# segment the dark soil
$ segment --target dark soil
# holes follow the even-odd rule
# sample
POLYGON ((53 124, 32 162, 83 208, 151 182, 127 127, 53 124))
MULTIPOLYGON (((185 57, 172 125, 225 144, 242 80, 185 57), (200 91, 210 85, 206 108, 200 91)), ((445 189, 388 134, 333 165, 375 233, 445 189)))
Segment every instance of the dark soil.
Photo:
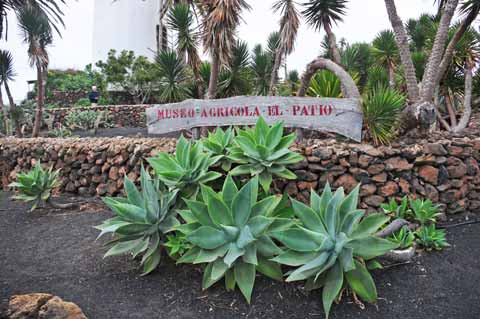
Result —
MULTIPOLYGON (((91 207, 81 211, 54 211, 40 210, 30 213, 26 205, 5 199, 0 206, 0 312, 5 311, 10 295, 38 292, 48 292, 78 304, 91 319, 164 318, 277 318, 323 318, 320 292, 307 293, 301 289, 301 285, 277 283, 259 276, 256 283, 252 305, 248 306, 238 292, 228 294, 220 284, 205 292, 201 292, 201 271, 197 268, 186 266, 177 266, 166 258, 162 261, 161 267, 150 276, 140 277, 137 262, 125 257, 103 259, 104 249, 99 241, 95 241, 98 232, 93 227, 112 215, 107 210, 91 207)), ((368 305, 364 311, 355 306, 349 297, 345 297, 341 305, 335 306, 331 318, 378 318, 465 319, 478 318, 480 310, 480 224, 450 228, 448 238, 453 247, 441 252, 424 254, 416 259, 413 264, 388 268, 374 273, 380 298, 377 306, 368 305)))

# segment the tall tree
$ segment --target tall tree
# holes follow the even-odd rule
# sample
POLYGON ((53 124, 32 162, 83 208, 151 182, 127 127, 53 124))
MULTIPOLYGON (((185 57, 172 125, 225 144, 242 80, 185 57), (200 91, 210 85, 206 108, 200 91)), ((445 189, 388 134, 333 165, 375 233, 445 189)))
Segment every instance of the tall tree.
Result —
POLYGON ((201 11, 203 12, 202 35, 205 50, 211 55, 211 74, 207 97, 209 99, 213 99, 217 96, 218 78, 221 66, 228 65, 232 54, 233 47, 236 42, 236 27, 240 24, 242 11, 251 9, 246 0, 204 0, 200 2, 201 11))
POLYGON ((395 71, 399 54, 397 45, 395 39, 395 34, 390 30, 386 30, 380 32, 376 37, 373 42, 372 49, 372 55, 376 60, 380 64, 386 67, 389 75, 389 84, 391 88, 395 88, 395 71))
POLYGON ((410 46, 404 24, 398 14, 394 0, 385 0, 385 3, 389 18, 395 33, 401 61, 404 66, 408 95, 410 105, 404 110, 405 117, 404 126, 407 128, 419 124, 428 125, 432 123, 432 118, 431 114, 435 114, 435 106, 433 102, 434 91, 438 84, 439 66, 444 55, 450 25, 458 4, 459 0, 447 0, 443 8, 437 31, 422 81, 421 90, 419 88, 416 77, 416 72, 410 50, 410 46))
POLYGON ((203 100, 204 94, 204 84, 200 72, 200 68, 202 63, 198 49, 199 41, 199 34, 194 26, 194 15, 188 4, 182 3, 174 6, 170 11, 168 18, 168 26, 173 30, 177 32, 176 48, 179 56, 185 58, 188 64, 192 70, 194 75, 199 98, 203 100))
POLYGON ((273 5, 274 12, 280 11, 281 15, 280 26, 280 39, 278 47, 275 54, 275 58, 270 81, 269 94, 274 96, 276 82, 278 78, 278 71, 281 65, 283 56, 285 57, 293 52, 295 43, 300 25, 300 15, 296 7, 295 1, 291 0, 277 0, 273 5))
MULTIPOLYGON (((1 86, 3 85, 7 94, 10 106, 10 113, 14 113, 16 107, 10 88, 9 83, 14 80, 15 74, 13 62, 13 56, 9 51, 5 50, 0 50, 0 95, 1 93, 1 86)), ((21 128, 17 118, 14 117, 13 119, 17 136, 21 138, 21 128)), ((6 109, 3 109, 5 126, 6 131, 8 128, 8 113, 6 109)), ((3 101, 0 101, 0 103, 3 107, 3 101)))
POLYGON ((36 5, 28 4, 20 8, 17 14, 17 18, 19 27, 22 33, 24 43, 28 44, 28 54, 31 67, 36 67, 37 73, 37 104, 33 129, 32 137, 38 137, 42 122, 42 118, 45 96, 46 77, 49 61, 49 56, 46 48, 52 43, 52 29, 46 14, 36 5))
POLYGON ((63 13, 61 7, 61 5, 65 4, 65 0, 0 0, 0 40, 3 37, 7 38, 6 30, 7 22, 7 15, 8 11, 12 10, 16 12, 20 11, 25 5, 32 5, 36 6, 38 11, 43 15, 47 17, 47 19, 51 25, 53 25, 54 29, 59 33, 59 31, 56 24, 60 24, 63 25, 63 18, 62 20, 63 13))
POLYGON ((321 30, 323 27, 327 35, 332 56, 335 63, 341 65, 341 55, 336 42, 336 37, 332 30, 332 24, 344 21, 343 17, 346 13, 346 6, 349 0, 310 0, 304 4, 305 8, 304 13, 307 23, 313 26, 317 30, 321 30))

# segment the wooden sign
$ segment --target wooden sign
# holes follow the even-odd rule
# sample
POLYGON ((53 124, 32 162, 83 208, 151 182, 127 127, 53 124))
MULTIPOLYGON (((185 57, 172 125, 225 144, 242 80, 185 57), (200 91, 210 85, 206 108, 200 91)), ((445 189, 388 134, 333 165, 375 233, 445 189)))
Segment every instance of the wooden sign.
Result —
POLYGON ((277 97, 241 96, 226 99, 210 100, 187 100, 180 103, 157 105, 147 109, 147 121, 149 134, 160 134, 198 127, 215 126, 254 125, 260 115, 270 124, 279 121, 283 121, 286 127, 300 128, 337 133, 357 141, 361 141, 362 123, 363 119, 359 100, 355 99, 314 98, 292 97, 277 97))

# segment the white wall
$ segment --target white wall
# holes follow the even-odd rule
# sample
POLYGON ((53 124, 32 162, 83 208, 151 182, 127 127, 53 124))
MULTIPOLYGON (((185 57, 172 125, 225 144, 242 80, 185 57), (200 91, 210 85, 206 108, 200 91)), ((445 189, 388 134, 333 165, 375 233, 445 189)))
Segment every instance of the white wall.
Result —
POLYGON ((138 55, 153 56, 152 50, 156 51, 156 36, 155 27, 157 23, 158 9, 158 0, 148 0, 144 1, 134 0, 121 0, 114 2, 111 0, 95 0, 93 42, 93 47, 92 62, 105 59, 109 50, 114 48, 118 51, 125 50, 133 50, 138 55))

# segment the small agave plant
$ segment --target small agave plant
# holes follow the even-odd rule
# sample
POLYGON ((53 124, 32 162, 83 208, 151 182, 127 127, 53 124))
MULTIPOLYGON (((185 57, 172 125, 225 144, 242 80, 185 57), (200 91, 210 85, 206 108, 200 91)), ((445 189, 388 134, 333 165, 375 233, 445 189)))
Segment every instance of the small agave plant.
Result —
POLYGON ((222 192, 216 194, 210 187, 202 186, 201 192, 203 201, 197 201, 185 200, 189 210, 181 213, 187 224, 177 227, 179 231, 185 233, 187 240, 194 246, 177 262, 182 263, 207 264, 204 271, 203 282, 203 289, 207 289, 224 277, 227 290, 233 290, 237 285, 248 302, 250 302, 257 271, 277 280, 282 280, 280 265, 269 260, 283 251, 273 241, 270 236, 270 232, 285 229, 291 226, 291 220, 275 218, 272 215, 281 201, 281 197, 273 195, 257 202, 258 190, 258 177, 254 178, 239 190, 233 180, 231 176, 227 176, 222 192))
POLYGON ((348 286, 359 297, 364 301, 374 303, 377 298, 376 286, 366 266, 366 262, 382 255, 398 246, 390 241, 373 236, 390 218, 384 214, 376 214, 370 215, 363 219, 365 213, 357 209, 359 186, 346 197, 341 187, 333 194, 328 184, 321 197, 312 190, 310 207, 292 199, 292 208, 302 224, 290 229, 274 233, 274 237, 286 246, 288 250, 272 260, 278 263, 298 268, 289 273, 286 282, 306 280, 306 289, 311 290, 323 288, 323 305, 327 319, 334 300, 340 297, 343 287, 348 286))
POLYGON ((218 156, 221 158, 217 164, 226 172, 230 171, 232 164, 231 160, 227 157, 228 153, 228 149, 232 146, 235 135, 234 131, 231 127, 224 131, 220 126, 214 133, 209 132, 208 138, 205 138, 202 142, 206 150, 207 150, 214 156, 218 156))
POLYGON ((42 169, 40 162, 37 162, 33 170, 27 173, 19 173, 16 177, 17 181, 9 184, 9 187, 17 189, 19 194, 12 198, 27 202, 34 202, 31 211, 35 210, 41 202, 52 203, 51 199, 52 191, 60 186, 60 181, 58 180, 59 170, 55 171, 54 172, 52 166, 46 170, 42 169))
POLYGON ((264 191, 268 194, 272 181, 273 175, 290 180, 295 179, 296 175, 285 166, 300 162, 303 158, 300 154, 290 151, 289 148, 296 138, 295 134, 291 134, 287 136, 283 136, 283 122, 278 122, 270 128, 262 117, 260 117, 254 129, 238 130, 235 142, 236 146, 232 147, 228 158, 240 165, 234 168, 230 173, 235 176, 248 174, 252 176, 259 176, 260 183, 264 191))
POLYGON ((131 180, 125 177, 124 186, 127 198, 103 198, 105 203, 117 216, 107 220, 95 228, 101 231, 99 238, 105 234, 112 233, 117 237, 108 243, 111 247, 106 254, 105 257, 130 253, 135 258, 142 254, 143 275, 150 274, 160 263, 162 247, 166 239, 166 235, 174 230, 181 223, 176 219, 177 211, 174 207, 178 191, 163 191, 158 180, 152 180, 149 174, 142 167, 141 176, 141 191, 139 191, 131 180))
POLYGON ((171 190, 180 190, 182 196, 189 198, 196 196, 200 184, 204 184, 221 177, 221 173, 208 171, 210 167, 220 160, 221 157, 213 157, 208 153, 204 151, 202 144, 198 142, 193 145, 182 136, 178 141, 175 155, 171 155, 166 153, 161 153, 155 158, 147 158, 148 162, 154 170, 159 179, 171 190))

